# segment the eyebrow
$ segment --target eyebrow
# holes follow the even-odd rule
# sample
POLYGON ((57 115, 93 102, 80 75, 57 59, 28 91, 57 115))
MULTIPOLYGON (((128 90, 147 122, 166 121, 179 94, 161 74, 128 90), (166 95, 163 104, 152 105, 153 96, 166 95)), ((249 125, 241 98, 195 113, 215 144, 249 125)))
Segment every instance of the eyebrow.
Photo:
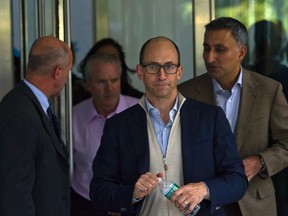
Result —
MULTIPOLYGON (((152 61, 153 62, 149 62, 144 65, 147 65, 153 64, 158 65, 162 65, 158 62, 152 61)), ((168 61, 163 64, 164 65, 173 64, 177 64, 171 61, 168 61)))
POLYGON ((206 44, 204 41, 203 46, 208 46, 213 47, 222 46, 226 47, 226 45, 221 43, 213 44, 212 46, 207 43, 206 44))

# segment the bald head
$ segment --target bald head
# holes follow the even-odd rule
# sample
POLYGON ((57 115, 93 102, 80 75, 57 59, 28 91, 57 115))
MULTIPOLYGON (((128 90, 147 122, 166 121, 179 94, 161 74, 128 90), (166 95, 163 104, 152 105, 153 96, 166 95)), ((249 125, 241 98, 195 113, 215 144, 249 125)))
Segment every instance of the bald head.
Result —
POLYGON ((72 55, 72 53, 69 47, 62 41, 55 37, 47 36, 38 39, 33 43, 31 48, 30 50, 28 64, 28 69, 27 73, 32 73, 34 72, 40 74, 38 75, 50 73, 49 72, 55 67, 59 65, 63 66, 61 67, 66 67, 69 62, 70 55, 72 55))
POLYGON ((31 83, 43 92, 48 97, 52 96, 59 95, 67 80, 70 71, 72 66, 73 57, 71 49, 62 41, 55 37, 46 36, 38 39, 34 42, 30 50, 28 64, 27 73, 26 71, 25 79, 31 83))
POLYGON ((166 37, 162 36, 159 36, 152 38, 146 41, 143 45, 140 51, 139 60, 140 65, 144 64, 143 63, 143 60, 146 49, 149 44, 153 42, 162 41, 167 41, 171 43, 175 48, 177 52, 178 58, 178 62, 180 65, 180 52, 178 46, 170 39, 166 37))

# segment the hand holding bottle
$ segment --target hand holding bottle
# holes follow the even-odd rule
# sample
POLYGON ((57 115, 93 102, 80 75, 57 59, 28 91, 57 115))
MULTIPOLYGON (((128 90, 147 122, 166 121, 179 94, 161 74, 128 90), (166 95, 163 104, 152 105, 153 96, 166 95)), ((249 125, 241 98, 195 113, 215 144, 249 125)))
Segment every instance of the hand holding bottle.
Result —
POLYGON ((177 184, 170 180, 159 178, 159 183, 158 183, 161 193, 168 199, 169 199, 176 204, 175 205, 179 210, 184 212, 187 215, 192 216, 196 215, 198 211, 199 211, 201 206, 198 204, 196 204, 195 208, 194 206, 190 204, 189 196, 186 196, 189 194, 182 193, 179 188, 180 188, 177 184))

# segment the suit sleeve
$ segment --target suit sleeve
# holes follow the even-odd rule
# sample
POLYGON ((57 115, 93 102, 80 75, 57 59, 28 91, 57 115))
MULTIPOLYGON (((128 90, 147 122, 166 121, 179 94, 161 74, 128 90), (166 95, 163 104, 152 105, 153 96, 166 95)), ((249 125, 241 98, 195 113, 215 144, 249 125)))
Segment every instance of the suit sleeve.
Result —
POLYGON ((282 87, 279 83, 275 91, 274 100, 271 105, 269 124, 270 143, 268 148, 264 151, 259 154, 264 158, 268 173, 269 177, 277 173, 283 169, 288 166, 288 113, 287 109, 288 109, 287 101, 282 91, 282 87))
POLYGON ((122 125, 118 122, 112 122, 108 119, 106 123, 104 128, 100 146, 98 150, 95 158, 93 162, 93 177, 90 186, 90 197, 93 204, 96 208, 111 212, 117 212, 124 211, 133 212, 135 207, 139 207, 140 210, 140 203, 136 205, 132 205, 132 199, 134 187, 133 181, 131 178, 131 184, 124 183, 123 173, 126 173, 120 169, 128 166, 123 165, 123 157, 125 161, 129 161, 127 156, 121 154, 120 146, 119 144, 120 140, 124 140, 125 143, 125 138, 123 139, 119 138, 119 129, 116 134, 114 129, 120 125, 122 125))
POLYGON ((231 131, 230 126, 226 118, 224 112, 219 107, 214 124, 215 129, 214 142, 214 155, 216 174, 216 178, 209 179, 204 181, 207 185, 209 189, 210 193, 211 203, 211 210, 212 212, 219 206, 239 201, 244 195, 246 191, 248 186, 248 182, 244 171, 244 167, 241 159, 237 149, 236 142, 234 136, 231 131))

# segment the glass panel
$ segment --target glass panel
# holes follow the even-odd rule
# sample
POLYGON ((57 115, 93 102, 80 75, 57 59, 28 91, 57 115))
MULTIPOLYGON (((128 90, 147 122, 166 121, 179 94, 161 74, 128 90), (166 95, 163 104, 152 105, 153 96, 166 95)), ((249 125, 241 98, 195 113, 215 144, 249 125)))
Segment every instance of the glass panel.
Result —
POLYGON ((287 36, 288 22, 284 22, 288 20, 288 1, 282 0, 264 0, 260 1, 252 0, 229 0, 225 1, 215 1, 215 17, 226 16, 230 16, 238 19, 245 24, 248 30, 249 37, 248 52, 246 57, 242 64, 245 68, 250 69, 264 75, 269 76, 281 82, 283 85, 286 98, 288 97, 288 49, 287 36))
POLYGON ((12 63, 12 33, 11 28, 12 24, 11 9, 11 5, 10 1, 0 1, 0 6, 1 10, 0 17, 1 22, 0 23, 0 57, 1 55, 0 62, 0 78, 1 76, 0 83, 1 88, 0 91, 0 101, 4 95, 13 87, 14 75, 12 63))
POLYGON ((200 0, 195 0, 193 1, 194 5, 194 20, 195 24, 194 29, 194 37, 195 45, 194 50, 195 48, 194 57, 195 61, 194 63, 195 67, 194 72, 194 76, 198 76, 202 74, 206 73, 206 70, 202 55, 203 51, 203 41, 205 29, 204 27, 208 22, 214 18, 213 14, 214 8, 212 2, 214 1, 200 0))
POLYGON ((56 25, 54 17, 59 17, 54 10, 55 6, 54 4, 54 0, 45 1, 43 0, 35 0, 31 1, 22 1, 22 6, 24 10, 22 19, 20 20, 24 21, 22 28, 22 35, 25 39, 24 44, 26 59, 25 65, 27 64, 28 54, 31 46, 35 39, 41 36, 50 35, 56 36, 55 33, 55 25, 56 25))
MULTIPOLYGON (((133 68, 138 62, 139 51, 145 41, 152 37, 160 35, 167 36, 176 42, 179 47, 181 54, 181 62, 184 66, 184 74, 181 81, 192 77, 193 66, 192 41, 192 36, 193 32, 192 27, 192 0, 116 0, 109 0, 106 15, 108 18, 108 35, 105 35, 117 39, 124 48, 128 66, 133 68)), ((143 91, 144 89, 142 82, 134 75, 131 76, 133 86, 143 91)), ((108 0, 101 0, 96 3, 103 5, 108 0)), ((95 20, 105 21, 102 16, 95 20)), ((103 35, 98 32, 99 29, 97 27, 97 35, 103 35)), ((98 40, 102 38, 97 38, 98 40)))

